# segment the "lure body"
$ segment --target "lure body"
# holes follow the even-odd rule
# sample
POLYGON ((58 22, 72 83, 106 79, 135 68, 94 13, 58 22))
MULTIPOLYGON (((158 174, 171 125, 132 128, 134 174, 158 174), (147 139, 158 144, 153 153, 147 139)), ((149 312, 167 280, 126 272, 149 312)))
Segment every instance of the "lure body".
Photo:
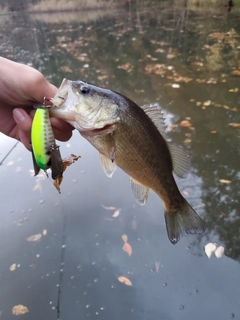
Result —
POLYGON ((35 160, 38 167, 46 171, 50 166, 50 161, 52 148, 55 146, 55 140, 53 132, 50 121, 49 112, 49 108, 43 107, 38 107, 35 114, 32 125, 31 138, 32 147, 35 160))
POLYGON ((54 180, 62 176, 63 171, 63 167, 61 155, 59 150, 59 146, 56 145, 54 134, 52 128, 50 121, 49 111, 49 107, 42 105, 35 105, 36 110, 32 124, 31 137, 32 151, 33 161, 35 176, 40 172, 40 168, 45 171, 50 167, 52 171, 52 177, 54 180))

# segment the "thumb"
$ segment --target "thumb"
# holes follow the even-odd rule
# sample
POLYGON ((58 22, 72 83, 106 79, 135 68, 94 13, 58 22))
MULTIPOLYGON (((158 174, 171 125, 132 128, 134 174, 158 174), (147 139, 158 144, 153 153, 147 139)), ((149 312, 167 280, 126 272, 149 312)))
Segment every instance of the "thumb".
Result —
POLYGON ((30 140, 31 132, 32 119, 28 113, 24 110, 19 108, 17 108, 13 110, 13 117, 18 127, 18 133, 19 139, 24 145, 28 150, 31 150, 30 143, 29 145, 30 140))

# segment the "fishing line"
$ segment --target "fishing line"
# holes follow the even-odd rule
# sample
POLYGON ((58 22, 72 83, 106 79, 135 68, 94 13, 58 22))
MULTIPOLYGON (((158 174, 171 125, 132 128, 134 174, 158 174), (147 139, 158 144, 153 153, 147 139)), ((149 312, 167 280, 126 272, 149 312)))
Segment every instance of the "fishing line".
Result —
POLYGON ((5 160, 10 154, 17 145, 19 142, 18 140, 14 145, 5 156, 1 161, 0 164, 1 166, 5 160))

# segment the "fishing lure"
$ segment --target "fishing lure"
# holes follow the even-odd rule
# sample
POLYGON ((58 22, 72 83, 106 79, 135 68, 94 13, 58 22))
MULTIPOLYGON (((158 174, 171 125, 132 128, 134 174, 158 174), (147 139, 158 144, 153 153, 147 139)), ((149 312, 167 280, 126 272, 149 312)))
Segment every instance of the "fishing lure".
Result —
POLYGON ((62 160, 59 148, 56 144, 54 135, 50 121, 49 110, 49 106, 45 106, 45 99, 42 105, 37 104, 33 106, 36 110, 32 125, 31 136, 32 154, 35 176, 39 173, 40 169, 44 170, 47 174, 46 170, 51 167, 52 173, 52 179, 56 179, 62 176, 63 170, 62 160))

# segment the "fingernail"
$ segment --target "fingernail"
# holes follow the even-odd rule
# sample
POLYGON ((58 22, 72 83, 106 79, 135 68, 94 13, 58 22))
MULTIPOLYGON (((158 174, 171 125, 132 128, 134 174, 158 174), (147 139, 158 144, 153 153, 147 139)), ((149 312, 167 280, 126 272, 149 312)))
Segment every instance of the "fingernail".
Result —
POLYGON ((25 119, 25 115, 23 111, 24 110, 18 109, 17 108, 13 110, 13 114, 14 118, 17 122, 23 122, 25 119))

